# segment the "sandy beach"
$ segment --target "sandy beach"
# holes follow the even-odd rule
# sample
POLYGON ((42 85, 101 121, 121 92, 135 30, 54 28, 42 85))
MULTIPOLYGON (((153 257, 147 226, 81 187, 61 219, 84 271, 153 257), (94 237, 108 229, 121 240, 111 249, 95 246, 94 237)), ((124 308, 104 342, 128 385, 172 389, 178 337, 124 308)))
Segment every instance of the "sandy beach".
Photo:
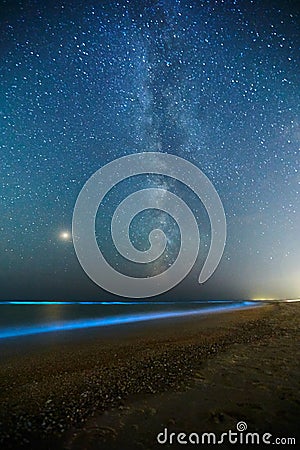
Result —
POLYGON ((0 382, 0 448, 87 449, 145 449, 190 447, 175 442, 171 445, 157 443, 157 435, 165 431, 172 433, 213 432, 217 434, 236 429, 237 422, 246 422, 248 432, 269 433, 274 437, 299 438, 298 424, 300 415, 299 386, 299 317, 300 303, 276 304, 252 309, 185 319, 166 320, 121 327, 117 330, 108 328, 100 333, 95 330, 73 334, 68 332, 58 339, 29 338, 20 344, 15 339, 1 345, 0 382))

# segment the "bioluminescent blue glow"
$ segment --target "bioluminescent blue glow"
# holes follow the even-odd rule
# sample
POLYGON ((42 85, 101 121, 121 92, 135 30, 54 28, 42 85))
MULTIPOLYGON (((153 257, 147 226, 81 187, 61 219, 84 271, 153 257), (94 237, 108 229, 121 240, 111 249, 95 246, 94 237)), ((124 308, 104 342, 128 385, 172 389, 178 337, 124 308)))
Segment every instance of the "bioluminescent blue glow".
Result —
POLYGON ((219 303, 232 303, 232 300, 198 300, 185 302, 183 301, 23 301, 15 300, 13 301, 0 301, 0 305, 8 305, 6 304, 15 305, 174 305, 196 304, 219 303))
POLYGON ((82 329, 96 327, 103 327, 115 325, 119 325, 152 320, 202 315, 242 309, 246 309, 259 306, 259 304, 251 301, 246 301, 238 303, 232 303, 229 305, 210 308, 209 307, 198 310, 176 311, 161 312, 138 314, 131 315, 113 316, 97 319, 88 319, 72 321, 49 323, 36 326, 16 327, 5 328, 0 331, 0 339, 14 337, 38 334, 43 333, 59 331, 82 329))

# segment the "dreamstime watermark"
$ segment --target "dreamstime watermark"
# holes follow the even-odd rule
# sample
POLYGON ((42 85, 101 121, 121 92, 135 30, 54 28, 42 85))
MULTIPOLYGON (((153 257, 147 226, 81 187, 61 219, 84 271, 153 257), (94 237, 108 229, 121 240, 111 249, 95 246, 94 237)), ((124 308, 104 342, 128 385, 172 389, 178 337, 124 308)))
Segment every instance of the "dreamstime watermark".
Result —
POLYGON ((77 257, 83 269, 94 282, 107 291, 123 297, 140 298, 158 295, 169 290, 181 282, 191 270, 198 256, 200 241, 199 229, 194 215, 185 202, 172 192, 161 188, 141 189, 126 197, 116 208, 111 221, 111 234, 115 247, 122 256, 133 262, 145 264, 157 260, 163 253, 166 247, 167 239, 162 229, 153 229, 148 236, 150 246, 148 250, 141 251, 134 247, 129 236, 129 226, 135 216, 142 211, 149 209, 160 209, 167 213, 176 221, 180 231, 181 243, 178 255, 173 264, 160 274, 144 278, 132 277, 119 272, 108 263, 97 243, 95 232, 95 221, 98 209, 106 194, 121 181, 133 176, 153 174, 167 176, 179 181, 193 190, 206 209, 211 225, 211 241, 208 255, 199 276, 199 283, 203 283, 209 279, 216 269, 223 254, 226 238, 226 220, 223 206, 219 196, 212 183, 200 169, 187 160, 168 153, 146 152, 122 157, 107 164, 94 173, 84 185, 77 199, 73 213, 72 228, 73 241, 77 257))
POLYGON ((267 433, 262 434, 255 432, 247 432, 247 422, 241 421, 236 424, 236 431, 230 430, 219 435, 219 437, 216 433, 210 432, 205 432, 201 433, 193 432, 189 433, 179 432, 177 433, 173 432, 169 432, 167 428, 162 432, 157 435, 157 442, 160 444, 176 444, 180 444, 184 445, 188 444, 201 445, 216 445, 229 443, 230 444, 237 444, 242 445, 247 444, 262 445, 266 444, 289 445, 296 445, 296 439, 293 437, 279 437, 273 438, 272 434, 267 432, 267 433))

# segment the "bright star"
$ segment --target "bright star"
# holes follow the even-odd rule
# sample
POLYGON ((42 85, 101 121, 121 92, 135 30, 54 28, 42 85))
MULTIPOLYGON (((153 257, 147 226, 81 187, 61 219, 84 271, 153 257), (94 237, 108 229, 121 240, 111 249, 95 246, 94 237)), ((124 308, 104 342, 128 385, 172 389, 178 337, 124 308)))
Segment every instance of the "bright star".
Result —
POLYGON ((59 236, 61 240, 68 240, 72 237, 71 236, 70 232, 66 231, 62 231, 59 236))

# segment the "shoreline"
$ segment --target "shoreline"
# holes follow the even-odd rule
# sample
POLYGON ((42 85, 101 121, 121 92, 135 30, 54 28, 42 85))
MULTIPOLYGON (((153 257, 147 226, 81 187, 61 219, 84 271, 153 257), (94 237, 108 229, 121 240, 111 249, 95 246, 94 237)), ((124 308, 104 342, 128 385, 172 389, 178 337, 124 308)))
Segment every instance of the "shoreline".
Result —
MULTIPOLYGON (((187 385, 204 366, 237 345, 248 347, 256 343, 266 342, 281 338, 284 326, 277 326, 283 311, 294 310, 299 313, 299 305, 283 305, 267 305, 257 308, 216 314, 211 316, 158 321, 154 323, 137 324, 121 328, 117 334, 108 330, 99 337, 97 330, 79 333, 75 340, 69 335, 62 341, 57 342, 54 337, 48 346, 37 345, 30 353, 22 354, 22 349, 13 354, 11 345, 0 365, 0 378, 1 382, 0 439, 4 448, 78 448, 78 436, 85 436, 88 443, 91 435, 87 425, 98 417, 99 422, 115 408, 122 410, 133 396, 139 396, 138 404, 144 398, 175 393, 185 389, 187 385)), ((106 442, 106 448, 118 448, 115 433, 108 438, 99 424, 96 442, 92 442, 88 448, 101 448, 101 442, 106 442)))

